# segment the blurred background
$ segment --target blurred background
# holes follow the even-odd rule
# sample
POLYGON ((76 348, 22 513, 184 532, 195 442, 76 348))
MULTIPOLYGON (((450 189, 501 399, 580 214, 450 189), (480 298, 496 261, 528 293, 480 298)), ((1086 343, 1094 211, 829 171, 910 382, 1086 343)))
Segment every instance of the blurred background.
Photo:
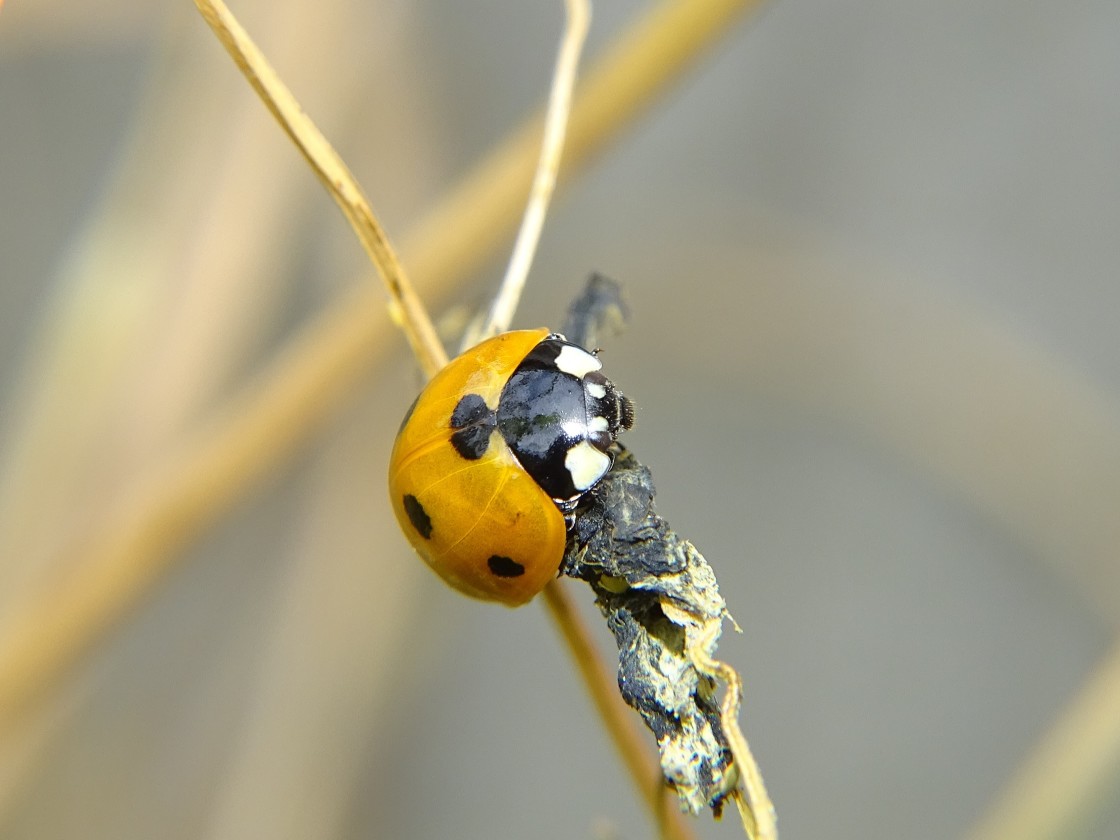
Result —
MULTIPOLYGON (((608 373, 639 406, 628 444, 655 471, 661 513, 709 558, 743 636, 727 632, 720 652, 747 680, 743 721, 788 838, 1120 837, 1116 628, 1120 620, 1120 166, 1120 6, 1107 2, 788 0, 743 19, 562 191, 546 228, 519 325, 555 324, 591 270, 624 282, 634 314, 628 331, 602 348, 608 373), (994 815, 1048 800, 1007 792, 1041 743, 1062 742, 1074 730, 1091 754, 1061 753, 1039 776, 1065 809, 1056 834, 1043 819, 1000 823, 994 815)), ((542 607, 510 611, 457 597, 411 557, 385 502, 385 466, 393 434, 421 376, 382 315, 386 351, 346 382, 347 396, 312 435, 202 529, 183 528, 169 574, 139 586, 137 599, 0 737, 0 836, 7 838, 643 838, 653 832, 542 607)), ((145 498, 149 481, 319 313, 374 276, 344 221, 189 4, 8 2, 0 19, 0 631, 25 632, 21 610, 77 572, 98 531, 145 498)), ((402 238, 466 171, 544 100, 563 16, 560 2, 239 2, 233 8, 358 176, 391 234, 402 238)), ((470 311, 484 302, 504 268, 506 245, 440 300, 439 313, 470 311)), ((619 0, 595 5, 589 63, 652 4, 619 0)), ((734 821, 695 821, 700 838, 742 836, 734 821)), ((614 651, 585 590, 576 591, 612 662, 614 651)))

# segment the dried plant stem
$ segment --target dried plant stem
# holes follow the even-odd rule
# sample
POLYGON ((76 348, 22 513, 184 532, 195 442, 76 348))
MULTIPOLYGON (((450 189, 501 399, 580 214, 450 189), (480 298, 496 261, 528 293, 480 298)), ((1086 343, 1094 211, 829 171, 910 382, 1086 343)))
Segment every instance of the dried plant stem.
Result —
POLYGON ((401 312, 400 324, 422 369, 430 378, 447 363, 447 357, 426 310, 416 294, 386 234, 374 214, 367 198, 351 172, 275 72, 267 60, 221 0, 196 0, 196 6, 251 85, 299 150, 341 209, 382 277, 392 303, 401 312))
POLYGON ((483 340, 509 329, 525 285, 557 179, 580 56, 590 22, 590 8, 587 0, 567 0, 565 29, 557 59, 550 95, 541 150, 528 205, 525 211, 507 270, 478 339, 483 340))
MULTIPOLYGON (((663 0, 620 36, 598 60, 593 61, 577 87, 568 124, 560 186, 627 127, 720 38, 742 16, 761 7, 761 0, 663 0)), ((485 158, 402 242, 402 253, 413 277, 429 302, 447 294, 454 280, 478 268, 516 228, 539 154, 541 118, 529 120, 485 158)))
POLYGON ((189 542, 203 524, 214 521, 276 464, 278 452, 289 452, 323 419, 325 405, 337 405, 356 379, 387 350, 394 335, 387 329, 371 330, 365 317, 353 317, 348 323, 336 322, 306 331, 238 399, 165 462, 138 482, 98 533, 87 534, 68 549, 68 556, 80 558, 73 573, 13 618, 0 642, 0 741, 15 723, 19 712, 45 691, 56 677, 139 601, 175 560, 174 550, 189 542))
POLYGON ((776 812, 767 792, 760 770, 738 721, 742 702, 742 681, 738 673, 724 662, 706 657, 704 644, 690 645, 690 651, 698 665, 702 665, 708 674, 724 682, 726 686, 726 692, 721 708, 721 721, 737 765, 743 776, 743 790, 733 793, 742 820, 749 836, 757 840, 777 840, 776 812))
POLYGON ((660 768, 650 755, 644 739, 635 722, 633 712, 622 703, 612 674, 607 670, 586 626, 580 618, 562 581, 558 579, 550 583, 543 592, 544 603, 565 640, 603 723, 620 754, 643 799, 659 828, 662 837, 677 840, 689 840, 695 836, 678 810, 668 806, 667 790, 660 768))
MULTIPOLYGON (((11 728, 18 714, 131 610, 174 562, 177 551, 253 488, 327 417, 377 361, 390 342, 382 293, 367 283, 347 291, 295 337, 248 389, 137 483, 120 508, 96 533, 78 534, 67 552, 69 567, 81 570, 13 618, 0 641, 0 739, 11 728)), ((655 96, 733 22, 736 15, 761 5, 757 0, 673 0, 657 8, 626 35, 591 72, 573 107, 563 177, 621 132, 655 96)), ((532 173, 540 127, 535 122, 523 127, 442 201, 405 240, 404 258, 430 298, 438 298, 487 256, 512 229, 532 173)))
POLYGON ((1116 784, 1120 777, 1120 646, 1118 642, 1069 705, 985 816, 967 836, 972 840, 1049 840, 1080 835, 1079 828, 1101 807, 1115 801, 1116 784))
POLYGON ((743 788, 733 794, 747 835, 754 840, 777 840, 776 812, 767 792, 760 771, 738 722, 743 694, 741 678, 735 669, 709 655, 720 634, 722 615, 717 621, 708 621, 680 609, 667 599, 662 599, 662 609, 673 623, 685 628, 687 655, 698 671, 724 684, 726 688, 721 708, 720 720, 736 764, 740 772, 743 788))

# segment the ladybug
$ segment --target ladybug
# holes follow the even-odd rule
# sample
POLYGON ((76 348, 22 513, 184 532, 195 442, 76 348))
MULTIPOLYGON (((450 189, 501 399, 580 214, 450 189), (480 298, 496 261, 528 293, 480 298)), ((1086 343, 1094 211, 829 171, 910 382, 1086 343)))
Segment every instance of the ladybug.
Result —
POLYGON ((449 363, 431 381, 410 408, 397 435, 389 466, 389 488, 393 510, 407 538, 427 564, 451 586, 470 596, 516 606, 529 602, 558 572, 578 502, 612 467, 611 446, 619 434, 633 425, 633 403, 602 374, 597 356, 547 329, 511 331, 482 342, 449 363))

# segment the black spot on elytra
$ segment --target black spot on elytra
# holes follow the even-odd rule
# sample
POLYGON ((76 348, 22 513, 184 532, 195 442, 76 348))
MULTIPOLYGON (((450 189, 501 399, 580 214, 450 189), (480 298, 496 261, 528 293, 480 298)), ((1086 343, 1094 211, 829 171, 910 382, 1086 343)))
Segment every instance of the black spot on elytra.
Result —
POLYGON ((467 394, 460 399, 450 418, 450 427, 457 430, 451 436, 451 443, 461 457, 468 460, 478 460, 486 453, 489 447, 490 437, 496 422, 494 412, 490 410, 481 396, 477 394, 467 394))
POLYGON ((471 393, 462 397, 457 404, 451 416, 450 424, 453 429, 460 429, 484 420, 490 411, 484 400, 480 395, 471 393))
POLYGON ((468 460, 478 460, 485 454, 489 447, 490 437, 493 430, 492 426, 474 425, 460 430, 453 433, 450 440, 453 446, 460 456, 468 460))
POLYGON ((431 520, 419 500, 414 495, 408 494, 403 497, 403 505, 406 513, 411 523, 418 533, 425 539, 430 539, 433 530, 431 520))
POLYGON ((492 555, 487 562, 490 571, 496 576, 508 578, 518 577, 524 574, 525 567, 508 557, 497 555, 492 555))

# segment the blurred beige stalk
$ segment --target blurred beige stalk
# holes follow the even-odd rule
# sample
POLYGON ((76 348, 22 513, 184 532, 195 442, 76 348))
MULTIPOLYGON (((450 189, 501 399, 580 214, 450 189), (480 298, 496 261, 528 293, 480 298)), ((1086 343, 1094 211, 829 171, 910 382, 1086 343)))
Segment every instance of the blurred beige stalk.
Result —
MULTIPOLYGON (((51 565, 73 538, 103 517, 126 487, 220 396, 276 327, 276 317, 289 292, 286 264, 304 205, 319 187, 216 44, 198 34, 203 27, 192 7, 173 8, 164 24, 166 49, 122 158, 117 180, 62 270, 50 316, 33 348, 5 435, 4 471, 0 493, 0 563, 0 619, 63 570, 51 565)), ((306 5, 264 3, 246 10, 277 61, 315 93, 315 116, 328 126, 361 101, 360 77, 339 74, 331 58, 336 52, 367 53, 369 44, 355 44, 355 3, 335 2, 316 6, 316 38, 306 38, 306 5)), ((325 509, 313 506, 295 559, 334 557, 357 579, 368 564, 369 534, 335 545, 349 529, 315 526, 325 509)), ((0 753, 0 806, 25 774, 46 725, 30 719, 0 753)), ((382 42, 373 53, 388 68, 405 66, 410 56, 392 10, 386 10, 382 42)), ((353 474, 319 470, 322 497, 337 498, 353 474)), ((415 121, 410 97, 398 87, 391 92, 396 121, 415 121)), ((403 627, 408 597, 378 615, 393 628, 403 627)), ((403 171, 423 170, 422 143, 409 157, 394 149, 403 171)), ((52 709, 72 706, 66 694, 38 713, 42 721, 58 718, 52 709)), ((391 645, 392 631, 366 627, 366 637, 391 645)), ((281 609, 276 612, 279 638, 293 617, 281 609)), ((384 657, 363 657, 374 670, 384 666, 384 657)))
MULTIPOLYGON (((173 12, 166 24, 167 54, 138 117, 134 136, 122 154, 120 174, 100 213, 96 214, 57 283, 55 305, 29 360, 7 433, 3 484, 0 488, 0 557, 21 558, 0 568, 0 606, 6 611, 36 585, 48 560, 56 557, 68 540, 102 518, 118 492, 215 398, 273 325, 284 291, 283 250, 274 246, 290 237, 298 219, 295 210, 314 187, 270 123, 253 110, 251 96, 238 86, 221 51, 182 50, 184 36, 198 25, 189 8, 173 12)), ((299 39, 297 23, 284 24, 285 8, 301 13, 298 3, 271 7, 268 30, 289 33, 280 51, 324 72, 312 49, 299 39)), ((324 110, 331 111, 340 93, 324 81, 324 110)))
POLYGON ((106 0, 96 3, 74 3, 67 0, 38 0, 32 3, 15 3, 6 9, 4 2, 0 0, 0 9, 6 14, 2 24, 18 28, 19 37, 10 39, 5 46, 6 55, 37 51, 45 47, 76 46, 111 43, 132 43, 137 39, 149 37, 151 30, 167 13, 157 4, 138 3, 134 0, 106 0))
POLYGON ((1053 840, 1079 836, 1090 831, 1097 814, 1114 806, 1120 774, 1120 643, 1116 645, 1081 688, 1066 709, 1017 770, 1001 795, 995 799, 982 819, 967 836, 968 840, 1053 840))
POLYGON ((369 782, 364 772, 369 743, 359 734, 377 732, 401 714, 399 687, 423 652, 413 629, 421 566, 384 549, 386 536, 397 528, 387 505, 371 505, 381 487, 355 493, 383 473, 388 454, 388 440, 371 446, 369 429, 391 427, 396 411, 384 411, 389 402, 369 393, 325 430, 327 442, 310 471, 307 499, 295 528, 284 580, 273 598, 256 689, 247 702, 247 711, 226 774, 215 786, 216 794, 202 837, 219 840, 266 837, 276 840, 344 836, 353 801, 369 795, 358 787, 369 782))

